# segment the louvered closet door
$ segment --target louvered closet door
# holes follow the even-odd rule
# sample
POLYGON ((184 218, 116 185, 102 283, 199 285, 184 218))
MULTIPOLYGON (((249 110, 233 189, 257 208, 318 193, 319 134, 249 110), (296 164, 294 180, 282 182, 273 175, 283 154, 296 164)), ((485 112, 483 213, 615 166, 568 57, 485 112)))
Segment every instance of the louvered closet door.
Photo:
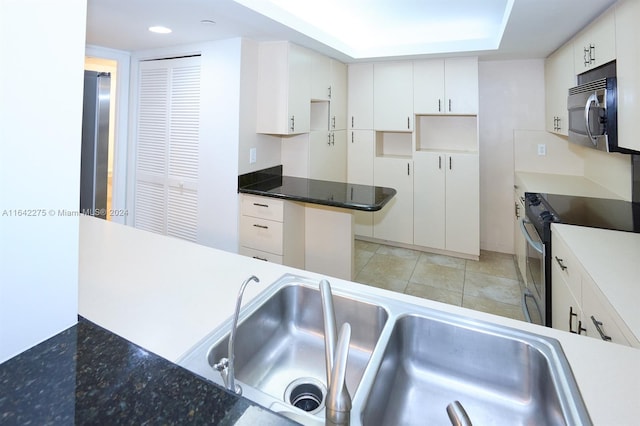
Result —
POLYGON ((135 227, 194 241, 197 236, 197 198, 200 98, 200 57, 141 62, 140 70, 138 109, 135 204, 135 227))

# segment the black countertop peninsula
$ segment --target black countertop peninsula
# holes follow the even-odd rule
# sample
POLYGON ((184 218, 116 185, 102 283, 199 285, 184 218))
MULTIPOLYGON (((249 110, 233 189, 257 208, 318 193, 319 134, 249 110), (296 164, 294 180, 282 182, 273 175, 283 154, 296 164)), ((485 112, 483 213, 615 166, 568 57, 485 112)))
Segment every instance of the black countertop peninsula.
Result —
POLYGON ((231 425, 238 424, 290 425, 296 423, 256 405, 244 398, 236 396, 188 371, 80 317, 77 324, 36 346, 0 364, 0 424, 68 425, 103 424, 187 424, 231 425))
POLYGON ((309 203, 363 211, 378 211, 396 194, 396 190, 392 188, 301 178, 282 175, 282 165, 238 176, 238 192, 309 203))

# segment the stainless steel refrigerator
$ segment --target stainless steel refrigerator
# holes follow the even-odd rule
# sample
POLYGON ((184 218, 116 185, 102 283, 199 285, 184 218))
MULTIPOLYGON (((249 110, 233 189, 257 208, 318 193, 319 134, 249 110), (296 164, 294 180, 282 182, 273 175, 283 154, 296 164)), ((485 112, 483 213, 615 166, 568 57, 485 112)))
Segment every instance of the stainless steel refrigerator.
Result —
POLYGON ((106 219, 108 177, 109 119, 110 97, 110 74, 101 72, 85 71, 84 84, 83 118, 82 131, 81 164, 80 195, 80 212, 86 214, 106 219))

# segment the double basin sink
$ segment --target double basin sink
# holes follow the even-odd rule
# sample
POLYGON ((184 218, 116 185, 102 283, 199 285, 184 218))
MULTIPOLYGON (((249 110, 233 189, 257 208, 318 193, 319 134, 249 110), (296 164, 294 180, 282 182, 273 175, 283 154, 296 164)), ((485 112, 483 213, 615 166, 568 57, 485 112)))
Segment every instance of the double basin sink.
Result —
MULTIPOLYGON (((374 295, 353 293, 333 288, 333 296, 336 324, 350 323, 352 332, 348 356, 346 382, 352 400, 351 425, 376 425, 451 424, 445 408, 454 401, 459 401, 473 424, 544 425, 592 424, 559 342, 550 338, 374 295)), ((235 376, 246 398, 305 425, 324 425, 325 372, 323 314, 318 282, 292 275, 285 275, 242 309, 235 344, 235 376)), ((222 358, 226 357, 231 324, 229 319, 180 360, 180 365, 223 386, 219 372, 212 367, 222 358)))

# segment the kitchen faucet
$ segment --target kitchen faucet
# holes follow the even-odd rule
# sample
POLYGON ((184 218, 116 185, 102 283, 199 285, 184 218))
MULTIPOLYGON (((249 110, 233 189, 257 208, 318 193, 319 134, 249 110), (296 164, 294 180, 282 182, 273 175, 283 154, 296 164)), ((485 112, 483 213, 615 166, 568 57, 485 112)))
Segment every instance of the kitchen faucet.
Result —
POLYGON ((336 345, 336 322, 330 283, 326 280, 320 280, 320 290, 322 302, 325 334, 325 355, 327 378, 327 386, 328 390, 325 402, 325 425, 349 425, 350 421, 351 399, 346 384, 346 369, 351 333, 351 327, 349 323, 343 323, 336 345))
POLYGON ((226 388, 231 391, 239 395, 242 395, 242 388, 235 383, 235 373, 234 369, 235 365, 235 336, 237 332, 237 326, 242 297, 246 287, 250 281, 260 282, 260 280, 256 276, 252 275, 243 282, 240 288, 236 301, 236 306, 231 330, 229 338, 228 349, 228 358, 223 358, 213 366, 218 371, 219 371, 222 377, 226 388))

